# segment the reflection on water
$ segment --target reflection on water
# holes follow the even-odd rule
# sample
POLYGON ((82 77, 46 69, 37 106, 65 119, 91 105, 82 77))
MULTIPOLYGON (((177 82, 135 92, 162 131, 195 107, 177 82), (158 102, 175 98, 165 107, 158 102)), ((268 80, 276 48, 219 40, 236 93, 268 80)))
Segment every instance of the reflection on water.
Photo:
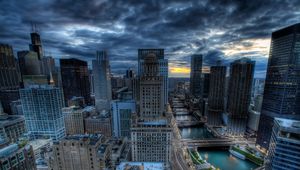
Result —
POLYGON ((226 150, 198 150, 198 151, 202 157, 204 157, 207 161, 207 162, 211 163, 214 167, 219 168, 222 170, 253 170, 258 167, 258 166, 251 162, 247 160, 242 160, 233 156, 226 150))
POLYGON ((181 128, 180 129, 181 131, 181 135, 183 139, 211 139, 215 137, 206 129, 207 128, 200 126, 195 127, 181 128))

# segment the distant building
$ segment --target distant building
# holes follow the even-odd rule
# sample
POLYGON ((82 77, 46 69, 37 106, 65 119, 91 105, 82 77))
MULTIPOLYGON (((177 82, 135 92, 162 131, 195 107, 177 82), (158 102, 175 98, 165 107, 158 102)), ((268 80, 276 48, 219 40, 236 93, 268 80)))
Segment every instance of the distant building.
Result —
POLYGON ((43 53, 42 44, 39 33, 35 31, 30 34, 31 36, 31 44, 29 46, 30 51, 33 51, 37 53, 39 61, 40 60, 43 58, 43 53))
POLYGON ((271 46, 269 55, 267 72, 266 76, 262 107, 259 128, 258 132, 257 143, 261 148, 268 149, 272 131, 273 121, 274 117, 291 119, 300 120, 300 64, 299 60, 300 56, 300 37, 300 23, 278 30, 272 33, 271 46))
POLYGON ((168 61, 165 57, 164 53, 164 49, 138 49, 138 75, 140 76, 143 74, 144 70, 143 64, 146 57, 150 54, 155 55, 157 58, 159 66, 159 75, 163 77, 163 83, 164 95, 163 105, 167 106, 166 105, 168 102, 168 83, 168 61))
POLYGON ((208 98, 210 87, 210 73, 203 73, 202 76, 203 74, 203 79, 202 77, 203 81, 202 81, 203 83, 203 98, 208 98))
POLYGON ((105 137, 100 134, 96 135, 72 135, 65 138, 57 142, 53 142, 53 152, 49 159, 49 165, 51 169, 56 170, 102 170, 111 167, 110 159, 111 151, 111 146, 105 142, 105 137))
POLYGON ((195 97, 198 98, 202 98, 203 89, 202 76, 202 64, 203 56, 200 54, 196 54, 191 57, 191 64, 190 81, 190 94, 195 97))
POLYGON ((24 74, 25 75, 41 75, 42 73, 42 64, 39 58, 37 53, 33 51, 20 51, 16 54, 18 55, 18 59, 20 70, 23 79, 24 74))
POLYGON ((217 126, 222 125, 222 113, 224 112, 225 104, 225 96, 226 76, 226 66, 222 66, 220 63, 215 66, 211 66, 210 69, 210 89, 208 99, 208 120, 207 120, 209 125, 215 125, 217 126))
POLYGON ((15 143, 0 149, 0 169, 7 170, 13 169, 15 170, 19 169, 30 170, 36 170, 35 160, 33 150, 31 146, 26 144, 27 143, 21 144, 22 143, 19 144, 15 143))
POLYGON ((100 112, 100 115, 92 115, 86 118, 85 119, 85 125, 86 133, 91 134, 101 133, 102 134, 106 137, 111 137, 112 135, 112 131, 111 118, 108 112, 103 110, 101 114, 100 112))
POLYGON ((94 86, 95 98, 95 103, 96 109, 99 113, 103 110, 110 110, 110 102, 112 98, 111 79, 109 61, 106 51, 97 51, 96 58, 97 59, 92 61, 93 73, 94 86))
POLYGON ((20 137, 26 132, 24 116, 10 115, 0 115, 0 133, 1 139, 5 139, 7 141, 11 143, 17 142, 19 138, 20 137))
POLYGON ((94 114, 96 112, 94 107, 90 106, 84 107, 86 108, 81 108, 78 106, 69 106, 71 107, 66 107, 62 109, 62 110, 64 117, 65 126, 66 134, 68 135, 81 134, 85 134, 85 123, 84 119, 88 117, 89 115, 94 114))
POLYGON ((65 102, 66 102, 74 96, 80 97, 78 96, 80 96, 84 97, 86 105, 90 103, 90 86, 88 70, 87 62, 78 59, 72 58, 70 59, 60 59, 61 74, 63 90, 64 94, 65 102))
POLYGON ((255 61, 251 61, 251 60, 246 58, 242 58, 231 63, 230 68, 230 77, 228 90, 227 107, 228 118, 227 131, 228 135, 237 136, 243 135, 246 129, 248 114, 249 104, 250 106, 251 94, 252 84, 254 73, 255 61))
POLYGON ((13 50, 11 46, 6 44, 0 44, 0 76, 0 100, 2 104, 5 113, 11 113, 10 106, 10 102, 18 99, 19 98, 18 91, 21 82, 17 64, 13 54, 13 50))
POLYGON ((112 109, 113 127, 113 135, 117 137, 126 137, 130 138, 131 119, 132 115, 132 114, 136 112, 135 105, 136 107, 136 104, 134 100, 124 101, 117 100, 112 102, 112 109))
POLYGON ((35 138, 49 138, 57 140, 65 136, 65 132, 64 121, 62 111, 63 106, 64 108, 64 103, 62 91, 60 88, 58 88, 46 85, 41 86, 33 86, 29 88, 20 89, 20 94, 27 130, 30 135, 35 138))
POLYGON ((288 119, 278 118, 274 118, 274 124, 271 137, 269 148, 266 165, 266 169, 279 170, 286 169, 300 169, 300 156, 299 158, 300 152, 300 121, 288 119))

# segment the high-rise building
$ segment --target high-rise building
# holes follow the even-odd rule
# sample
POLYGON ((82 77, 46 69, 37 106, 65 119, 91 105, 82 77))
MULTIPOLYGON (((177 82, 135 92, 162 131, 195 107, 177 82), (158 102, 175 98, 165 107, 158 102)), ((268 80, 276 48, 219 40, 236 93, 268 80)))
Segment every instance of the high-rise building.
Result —
POLYGON ((96 60, 92 60, 93 73, 94 85, 95 103, 96 109, 99 113, 103 110, 110 110, 110 102, 112 98, 111 82, 109 60, 106 51, 97 51, 96 56, 96 60))
POLYGON ((60 88, 53 87, 48 85, 41 86, 34 86, 22 89, 20 89, 20 96, 27 129, 29 135, 35 138, 50 138, 54 140, 57 140, 65 136, 65 131, 64 120, 62 112, 62 108, 64 107, 64 103, 62 91, 60 88))
POLYGON ((30 170, 36 170, 36 166, 35 162, 34 153, 31 145, 27 145, 26 143, 15 143, 0 149, 0 169, 6 170, 10 170, 14 169, 15 170, 19 169, 30 170))
POLYGON ((274 124, 271 137, 269 146, 269 150, 266 163, 266 169, 279 170, 291 170, 300 169, 300 148, 300 121, 288 119, 278 118, 274 118, 274 124))
POLYGON ((19 89, 20 82, 20 78, 18 70, 18 67, 15 59, 14 56, 13 50, 11 46, 4 44, 0 44, 0 86, 0 90, 14 90, 19 89))
POLYGON ((202 59, 203 61, 202 56, 201 54, 194 54, 196 55, 192 55, 191 60, 191 64, 190 81, 190 91, 191 95, 192 95, 197 98, 202 98, 203 85, 202 80, 202 59))
POLYGON ((140 67, 142 67, 142 73, 140 76, 140 86, 139 84, 140 91, 139 114, 134 116, 132 122, 131 128, 132 156, 133 161, 144 162, 163 162, 167 166, 169 165, 171 157, 171 149, 172 133, 171 120, 169 115, 170 113, 165 111, 165 107, 163 103, 164 99, 164 83, 163 85, 164 77, 160 73, 159 58, 160 56, 153 53, 148 53, 145 57, 141 63, 140 67))
POLYGON ((18 59, 20 70, 23 79, 24 74, 25 75, 41 75, 42 73, 41 61, 40 60, 37 53, 33 51, 20 51, 16 54, 18 55, 18 59))
POLYGON ((255 62, 247 58, 243 58, 230 63, 230 76, 228 92, 227 105, 228 120, 227 125, 227 132, 229 135, 236 136, 244 135, 246 129, 248 114, 249 104, 250 106, 251 94, 252 84, 254 73, 255 62))
POLYGON ((222 124, 222 113, 224 112, 225 104, 224 106, 225 99, 224 101, 225 95, 226 73, 226 66, 221 66, 219 63, 218 65, 210 67, 210 87, 208 101, 208 120, 207 120, 209 125, 215 125, 217 126, 222 124))
POLYGON ((208 98, 210 87, 210 73, 205 73, 201 74, 203 75, 203 98, 208 98))
POLYGON ((43 54, 42 45, 39 33, 35 31, 36 32, 33 32, 29 35, 31 35, 31 44, 29 46, 30 51, 32 51, 36 52, 39 60, 41 60, 43 58, 43 54))
POLYGON ((20 76, 18 71, 18 67, 16 63, 16 61, 13 54, 13 50, 11 46, 6 44, 0 44, 0 95, 0 100, 2 104, 5 113, 11 113, 10 106, 10 102, 18 99, 19 98, 18 91, 20 84, 20 76))
POLYGON ((124 100, 126 101, 120 100, 116 100, 112 102, 112 109, 113 127, 113 135, 117 137, 128 137, 130 140, 130 138, 131 118, 133 113, 136 113, 135 108, 136 104, 134 100, 124 100))
POLYGON ((138 49, 138 74, 139 76, 143 75, 144 70, 143 69, 143 64, 146 57, 150 54, 152 54, 156 56, 158 61, 159 67, 159 72, 160 76, 163 76, 163 80, 164 96, 163 105, 164 103, 165 107, 168 102, 168 60, 164 58, 164 49, 138 49))
POLYGON ((10 143, 13 142, 17 142, 20 136, 21 137, 26 131, 24 118, 23 116, 11 115, 0 115, 0 138, 5 141, 10 143))
POLYGON ((160 76, 158 59, 157 58, 155 54, 150 53, 145 59, 144 57, 144 62, 142 63, 143 69, 143 73, 140 78, 140 115, 143 117, 156 117, 162 115, 165 110, 164 102, 164 91, 163 76, 160 76))
POLYGON ((61 74, 63 90, 64 94, 65 102, 66 102, 74 96, 81 97, 79 96, 84 97, 85 101, 86 104, 90 104, 90 86, 88 69, 87 62, 78 59, 72 58, 70 59, 60 59, 61 74))
POLYGON ((72 135, 68 136, 61 140, 53 143, 53 152, 49 159, 49 165, 51 169, 56 170, 102 170, 110 167, 111 146, 104 141, 106 140, 104 136, 100 134, 96 134, 94 135, 72 135))
POLYGON ((291 119, 300 120, 300 50, 300 23, 281 29, 272 33, 271 45, 268 63, 267 73, 265 83, 262 108, 259 127, 258 131, 257 144, 263 148, 268 149, 270 139, 272 130, 273 122, 274 117, 291 119))

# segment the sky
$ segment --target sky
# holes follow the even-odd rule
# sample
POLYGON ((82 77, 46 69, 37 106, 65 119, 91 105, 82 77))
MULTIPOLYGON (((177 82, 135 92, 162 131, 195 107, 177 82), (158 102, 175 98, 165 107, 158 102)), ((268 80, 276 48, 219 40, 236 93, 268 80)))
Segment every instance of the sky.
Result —
POLYGON ((90 62, 95 56, 96 50, 107 50, 113 74, 124 74, 126 69, 137 69, 137 48, 165 48, 165 56, 169 61, 169 77, 189 77, 190 65, 190 56, 194 54, 203 54, 204 58, 203 66, 205 70, 210 66, 215 64, 217 60, 221 60, 227 65, 234 60, 244 57, 248 57, 256 61, 255 77, 264 79, 267 65, 271 33, 278 29, 300 22, 300 0, 251 0, 247 1, 239 0, 195 0, 191 1, 185 0, 125 0, 39 0, 0 0, 0 42, 12 45, 15 53, 21 50, 27 50, 30 40, 31 24, 35 23, 41 36, 45 55, 50 55, 57 59, 75 57, 90 62))

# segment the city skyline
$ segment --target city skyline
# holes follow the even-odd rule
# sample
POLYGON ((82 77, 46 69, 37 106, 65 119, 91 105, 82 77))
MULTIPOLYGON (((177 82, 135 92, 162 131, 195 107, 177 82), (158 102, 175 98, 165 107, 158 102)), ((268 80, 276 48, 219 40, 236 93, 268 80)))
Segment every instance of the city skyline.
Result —
POLYGON ((274 2, 270 1, 252 2, 216 2, 212 1, 206 2, 152 2, 142 3, 136 2, 92 1, 81 3, 62 2, 63 6, 57 2, 46 2, 41 0, 33 3, 29 1, 23 5, 13 1, 0 1, 1 6, 6 6, 2 10, 0 19, 3 24, 0 28, 1 43, 12 44, 16 56, 17 51, 27 50, 30 41, 31 23, 36 24, 41 37, 45 56, 52 55, 56 59, 73 57, 87 61, 91 67, 91 60, 95 58, 96 50, 107 50, 111 61, 112 73, 117 74, 124 73, 126 69, 131 68, 137 69, 137 48, 155 48, 160 47, 165 48, 165 56, 169 61, 169 77, 189 77, 190 56, 195 53, 203 54, 204 58, 203 64, 204 69, 214 64, 219 59, 223 60, 225 65, 229 66, 229 63, 242 57, 249 57, 256 62, 255 77, 264 78, 268 56, 272 31, 294 24, 300 19, 299 12, 293 12, 300 8, 298 1, 274 2), (28 10, 33 8, 36 10, 28 10))

